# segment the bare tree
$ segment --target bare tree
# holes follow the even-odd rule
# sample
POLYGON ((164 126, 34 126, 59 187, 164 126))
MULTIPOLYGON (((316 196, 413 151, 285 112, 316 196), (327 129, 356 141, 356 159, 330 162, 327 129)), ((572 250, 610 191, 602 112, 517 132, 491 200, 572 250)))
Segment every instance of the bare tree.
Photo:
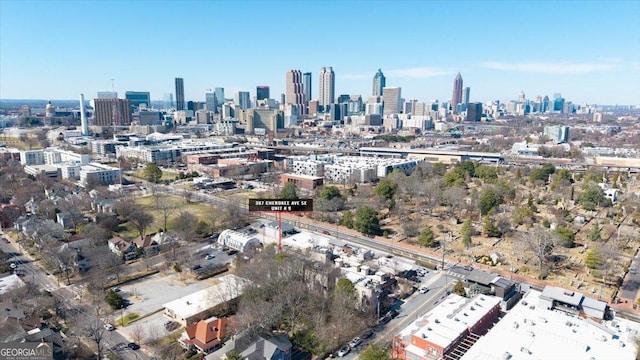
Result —
POLYGON ((173 230, 182 240, 186 241, 190 241, 194 239, 196 232, 196 227, 198 220, 195 215, 188 211, 180 211, 174 219, 172 223, 173 230))
POLYGON ((129 222, 132 223, 137 230, 141 238, 144 238, 147 227, 153 223, 153 216, 147 212, 140 206, 134 205, 129 209, 128 218, 129 222))
POLYGON ((176 211, 177 207, 174 201, 169 197, 165 196, 161 196, 156 193, 155 195, 157 208, 160 212, 163 218, 163 231, 167 231, 167 226, 168 218, 176 211))
POLYGON ((144 327, 140 324, 136 324, 133 329, 132 336, 134 342, 138 344, 141 344, 145 337, 145 332, 144 327))
POLYGON ((541 227, 536 227, 531 231, 522 235, 522 245, 525 251, 529 251, 538 260, 538 264, 540 275, 544 277, 544 275, 548 270, 548 258, 552 253, 557 241, 557 238, 555 234, 541 227))
POLYGON ((104 343, 106 332, 107 331, 104 326, 105 322, 100 319, 99 317, 90 315, 80 314, 78 319, 76 319, 78 327, 87 337, 96 344, 97 352, 97 359, 102 359, 102 353, 104 349, 104 343))

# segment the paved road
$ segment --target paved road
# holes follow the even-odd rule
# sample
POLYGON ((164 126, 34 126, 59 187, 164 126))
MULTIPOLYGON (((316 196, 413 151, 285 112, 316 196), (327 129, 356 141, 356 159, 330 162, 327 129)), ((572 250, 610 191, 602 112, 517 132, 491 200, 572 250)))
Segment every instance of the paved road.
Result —
MULTIPOLYGON (((70 313, 72 313, 79 317, 79 322, 87 322, 95 321, 94 308, 81 303, 79 297, 83 290, 80 285, 66 285, 63 281, 59 282, 57 278, 51 275, 46 275, 40 267, 20 251, 17 245, 13 243, 6 243, 3 239, 0 243, 2 251, 12 256, 11 261, 17 265, 17 271, 22 274, 23 281, 32 283, 38 286, 38 288, 49 292, 54 296, 61 300, 62 306, 70 313)), ((138 351, 134 351, 127 348, 118 347, 117 344, 125 344, 130 341, 116 331, 108 332, 105 331, 104 342, 104 350, 116 353, 124 359, 128 360, 141 359, 148 358, 138 351)), ((0 231, 0 237, 5 238, 4 234, 0 231)))

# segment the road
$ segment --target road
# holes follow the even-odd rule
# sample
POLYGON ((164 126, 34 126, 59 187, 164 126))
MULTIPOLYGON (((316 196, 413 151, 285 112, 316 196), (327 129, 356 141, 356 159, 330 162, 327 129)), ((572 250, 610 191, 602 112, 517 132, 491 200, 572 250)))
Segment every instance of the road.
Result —
MULTIPOLYGON (((17 266, 15 270, 21 274, 23 281, 37 285, 39 289, 47 291, 60 300, 60 304, 65 308, 67 312, 79 317, 79 322, 88 323, 95 320, 94 309, 90 306, 84 304, 79 301, 79 297, 83 290, 80 285, 67 285, 60 281, 52 275, 48 275, 20 250, 18 245, 0 240, 0 249, 11 257, 11 261, 17 266)), ((125 360, 148 359, 139 351, 134 351, 118 345, 131 342, 116 331, 107 332, 106 329, 103 342, 105 351, 110 351, 116 353, 125 360)), ((5 238, 4 233, 0 231, 0 237, 5 238)), ((92 343, 92 340, 86 340, 92 343)))

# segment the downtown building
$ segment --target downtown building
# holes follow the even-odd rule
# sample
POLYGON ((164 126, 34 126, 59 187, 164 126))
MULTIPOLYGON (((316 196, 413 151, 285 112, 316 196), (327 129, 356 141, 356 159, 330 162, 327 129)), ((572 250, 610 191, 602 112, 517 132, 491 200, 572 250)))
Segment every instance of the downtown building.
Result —
POLYGON ((383 90, 382 99, 383 115, 397 114, 401 113, 402 102, 401 95, 401 87, 384 87, 383 90))
POLYGON ((458 73, 454 80, 451 104, 452 110, 455 114, 459 113, 458 105, 462 103, 463 93, 463 80, 460 73, 458 73))
POLYGON ((319 89, 318 100, 321 111, 326 112, 328 109, 329 105, 335 103, 335 74, 332 67, 322 67, 319 76, 319 89))
POLYGON ((116 98, 104 99, 99 98, 94 100, 95 110, 94 108, 93 126, 127 126, 131 124, 131 107, 129 99, 120 99, 116 98))
POLYGON ((304 86, 303 82, 302 73, 300 70, 289 70, 286 74, 286 90, 285 103, 295 105, 299 107, 303 112, 305 109, 305 103, 304 86))
POLYGON ((181 110, 185 110, 185 103, 184 86, 184 82, 183 78, 175 78, 175 83, 176 105, 176 110, 181 111, 181 110))

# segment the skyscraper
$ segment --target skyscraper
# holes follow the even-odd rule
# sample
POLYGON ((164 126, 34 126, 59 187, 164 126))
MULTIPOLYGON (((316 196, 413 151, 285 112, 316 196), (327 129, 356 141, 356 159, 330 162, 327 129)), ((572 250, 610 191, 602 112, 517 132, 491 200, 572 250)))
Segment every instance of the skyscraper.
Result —
POLYGON ((383 106, 383 115, 397 114, 401 112, 401 87, 384 87, 382 96, 383 106))
POLYGON ((256 89, 256 96, 257 100, 262 100, 269 99, 270 97, 270 90, 269 86, 257 86, 256 89))
POLYGON ((383 89, 386 85, 386 79, 381 70, 382 69, 378 69, 378 72, 374 75, 373 82, 373 88, 372 95, 375 96, 382 96, 383 89))
POLYGON ((96 98, 101 99, 113 99, 117 98, 117 92, 109 91, 99 91, 97 94, 98 97, 96 98))
POLYGON ((247 91, 240 91, 236 93, 236 97, 233 101, 238 105, 239 105, 240 109, 245 110, 251 107, 250 100, 250 93, 247 91))
POLYGON ((289 70, 286 74, 286 103, 299 105, 301 109, 304 107, 304 92, 302 80, 302 74, 300 70, 289 70))
POLYGON ((215 87, 215 92, 216 106, 220 107, 223 103, 224 105, 225 99, 224 88, 218 87, 216 89, 215 87))
POLYGON ((175 78, 175 82, 176 104, 176 110, 180 111, 181 110, 185 110, 184 84, 183 79, 184 78, 175 78))
POLYGON ((205 98, 206 108, 207 110, 212 112, 216 112, 217 105, 216 100, 215 93, 212 92, 211 89, 207 89, 205 93, 205 98))
POLYGON ((453 92, 452 97, 452 105, 451 105, 454 113, 458 113, 458 106, 462 101, 463 80, 460 73, 458 73, 454 80, 453 92))
POLYGON ((469 104, 470 98, 470 87, 464 87, 462 95, 462 99, 461 101, 465 106, 469 104))
POLYGON ((482 103, 469 103, 467 107, 467 110, 466 121, 471 122, 478 122, 481 120, 482 114, 482 103))
POLYGON ((309 102, 312 98, 312 74, 311 72, 307 72, 303 74, 303 84, 304 102, 307 107, 309 102))
POLYGON ((130 102, 126 99, 98 99, 94 99, 94 116, 93 125, 97 126, 130 125, 131 119, 130 102))
POLYGON ((165 93, 163 96, 163 108, 166 109, 170 109, 174 107, 173 96, 173 94, 169 93, 165 93))
POLYGON ((334 103, 335 91, 335 76, 334 72, 331 67, 322 67, 319 76, 319 105, 324 112, 328 105, 334 103))

